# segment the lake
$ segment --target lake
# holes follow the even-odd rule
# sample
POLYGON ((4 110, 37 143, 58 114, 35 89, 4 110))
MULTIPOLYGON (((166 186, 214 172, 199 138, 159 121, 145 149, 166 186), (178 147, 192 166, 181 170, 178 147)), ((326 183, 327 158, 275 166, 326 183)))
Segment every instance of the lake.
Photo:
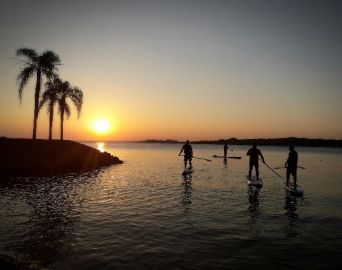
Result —
MULTIPOLYGON (((298 184, 304 188, 304 197, 289 196, 284 189, 284 181, 260 162, 260 173, 264 184, 261 189, 248 187, 246 177, 248 170, 247 146, 232 146, 228 156, 242 156, 241 160, 231 159, 225 164, 222 159, 212 158, 213 155, 223 155, 223 146, 213 145, 193 145, 194 156, 213 160, 193 159, 195 171, 190 181, 185 181, 181 175, 184 160, 178 156, 181 144, 111 143, 85 143, 93 147, 99 148, 119 157, 124 163, 81 175, 68 175, 48 178, 2 179, 0 186, 0 255, 10 257, 19 262, 26 262, 39 268, 62 269, 251 269, 341 269, 342 231, 342 149, 326 148, 296 148, 299 155, 299 164, 307 169, 298 169, 298 184)), ((272 167, 284 166, 288 153, 287 147, 260 146, 267 163, 272 167)), ((285 169, 278 169, 278 173, 284 178, 285 169)))

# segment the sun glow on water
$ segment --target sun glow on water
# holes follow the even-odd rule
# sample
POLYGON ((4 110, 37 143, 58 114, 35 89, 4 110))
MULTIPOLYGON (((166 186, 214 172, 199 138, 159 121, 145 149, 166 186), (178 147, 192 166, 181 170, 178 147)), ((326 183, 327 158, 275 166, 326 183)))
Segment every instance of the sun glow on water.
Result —
POLYGON ((97 148, 100 152, 104 152, 105 150, 105 143, 104 142, 100 142, 97 144, 97 148))

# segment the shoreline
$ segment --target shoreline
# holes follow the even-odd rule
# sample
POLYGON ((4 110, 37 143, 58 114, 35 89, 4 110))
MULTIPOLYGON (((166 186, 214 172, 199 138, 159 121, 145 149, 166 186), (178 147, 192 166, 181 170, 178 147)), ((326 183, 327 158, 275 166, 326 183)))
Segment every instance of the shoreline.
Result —
MULTIPOLYGON (((303 147, 321 147, 342 148, 342 139, 313 139, 305 138, 289 137, 287 138, 272 138, 264 139, 266 138, 246 139, 240 139, 234 138, 214 140, 197 140, 189 141, 193 144, 222 145, 226 143, 229 145, 251 145, 255 142, 260 146, 287 146, 291 145, 303 147)), ((170 139, 166 140, 152 139, 145 139, 147 140, 137 141, 135 142, 152 144, 161 143, 181 144, 185 141, 170 140, 170 139)))
POLYGON ((82 173, 95 170, 107 166, 124 163, 120 159, 106 152, 102 152, 84 144, 72 141, 49 140, 35 139, 37 140, 27 139, 22 139, 0 138, 0 177, 43 177, 52 176, 69 173, 82 173))

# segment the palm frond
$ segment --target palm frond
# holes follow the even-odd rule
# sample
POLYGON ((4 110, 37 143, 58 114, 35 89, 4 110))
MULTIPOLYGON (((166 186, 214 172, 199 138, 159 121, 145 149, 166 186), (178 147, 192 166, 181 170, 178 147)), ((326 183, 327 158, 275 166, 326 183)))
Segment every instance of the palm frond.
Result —
POLYGON ((69 118, 71 114, 71 110, 69 105, 66 103, 64 109, 65 114, 67 119, 69 118))
POLYGON ((25 48, 18 48, 16 52, 16 56, 21 57, 19 56, 23 56, 27 58, 28 58, 29 61, 33 63, 37 61, 38 57, 38 56, 37 52, 33 49, 25 48))
POLYGON ((20 73, 17 78, 18 83, 19 81, 18 95, 20 102, 22 101, 22 97, 23 89, 27 83, 29 79, 33 76, 35 71, 35 67, 32 65, 24 68, 20 73))
POLYGON ((73 89, 72 87, 72 92, 70 96, 69 96, 72 101, 74 104, 77 110, 78 116, 79 119, 83 103, 83 92, 79 88, 75 87, 73 89))
POLYGON ((39 65, 42 69, 42 72, 49 78, 55 77, 57 76, 56 71, 58 70, 57 66, 61 64, 61 61, 58 55, 52 51, 48 50, 46 51, 44 51, 39 57, 39 65))
POLYGON ((60 79, 57 78, 52 81, 47 81, 45 84, 45 90, 41 97, 42 101, 42 104, 47 103, 45 102, 49 101, 49 107, 54 106, 54 104, 58 102, 61 89, 61 85, 62 83, 60 79))

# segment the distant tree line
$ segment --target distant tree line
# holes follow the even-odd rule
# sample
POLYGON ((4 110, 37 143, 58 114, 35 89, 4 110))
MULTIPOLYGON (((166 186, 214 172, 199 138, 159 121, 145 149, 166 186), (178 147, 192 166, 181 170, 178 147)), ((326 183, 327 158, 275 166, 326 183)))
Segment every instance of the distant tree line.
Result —
POLYGON ((64 126, 65 117, 69 118, 71 111, 69 100, 75 105, 79 119, 83 102, 83 93, 81 89, 71 86, 69 82, 61 79, 58 74, 58 67, 61 63, 60 57, 54 52, 49 50, 45 51, 40 54, 33 49, 25 48, 20 48, 15 52, 21 66, 21 70, 17 78, 19 84, 18 95, 21 103, 24 86, 25 87, 29 80, 35 78, 34 108, 33 119, 32 139, 36 139, 38 119, 39 113, 45 104, 49 115, 49 140, 52 140, 52 132, 54 116, 54 109, 57 105, 60 118, 60 139, 63 140, 64 126), (42 91, 42 84, 43 86, 43 94, 42 91))
MULTIPOLYGON (((262 138, 256 139, 239 139, 235 138, 214 140, 207 140, 191 141, 192 144, 213 144, 222 145, 226 143, 230 145, 252 145, 253 143, 257 143, 257 145, 264 145, 283 146, 287 146, 292 145, 296 146, 319 147, 342 147, 342 140, 326 139, 313 139, 303 138, 290 137, 286 138, 270 138, 266 139, 262 138)), ((166 140, 152 139, 148 139, 140 142, 151 143, 182 143, 182 142, 175 140, 170 139, 166 140)))
POLYGON ((262 138, 256 139, 239 139, 235 138, 215 140, 213 141, 206 140, 196 141, 192 141, 193 144, 224 144, 226 143, 232 145, 252 145, 254 142, 258 145, 263 145, 286 146, 292 145, 296 146, 319 147, 342 147, 342 140, 326 139, 313 139, 303 138, 289 137, 287 138, 270 138, 266 139, 262 138))

